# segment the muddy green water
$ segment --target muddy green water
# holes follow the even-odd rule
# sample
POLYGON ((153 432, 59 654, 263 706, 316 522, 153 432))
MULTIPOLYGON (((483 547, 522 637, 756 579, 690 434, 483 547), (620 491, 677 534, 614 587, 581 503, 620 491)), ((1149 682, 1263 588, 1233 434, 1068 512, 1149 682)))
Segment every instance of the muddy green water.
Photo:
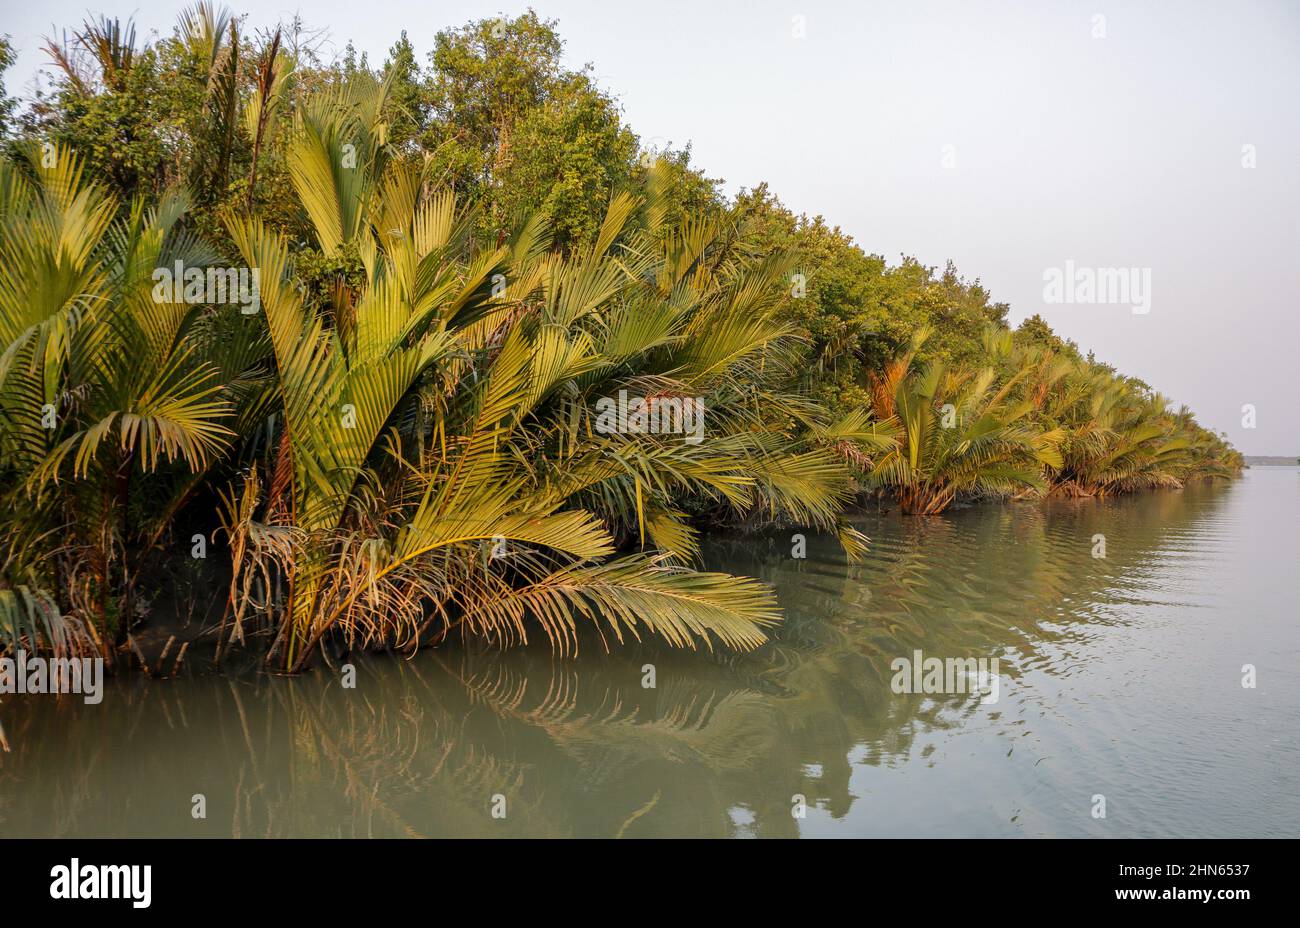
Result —
POLYGON ((775 585, 788 618, 769 645, 747 656, 680 653, 644 644, 605 654, 589 643, 578 659, 556 660, 543 648, 502 653, 450 646, 408 661, 381 656, 359 661, 355 690, 324 668, 299 679, 197 673, 175 681, 112 680, 99 706, 48 697, 2 697, 0 713, 14 750, 0 756, 0 834, 8 836, 1300 836, 1300 470, 1258 466, 1234 483, 1115 500, 978 506, 927 521, 872 514, 858 521, 874 542, 867 562, 849 568, 831 539, 809 536, 806 559, 792 559, 789 535, 716 541, 708 548, 708 565, 751 574, 775 585), (997 702, 972 695, 899 695, 892 692, 890 661, 920 648, 927 657, 998 657, 1001 676, 997 702), (195 794, 206 797, 206 819, 191 817, 195 794), (1096 533, 1106 537, 1106 558, 1092 557, 1096 533), (655 666, 656 688, 641 686, 647 663, 655 666), (1256 687, 1241 685, 1246 664, 1255 667, 1256 687))

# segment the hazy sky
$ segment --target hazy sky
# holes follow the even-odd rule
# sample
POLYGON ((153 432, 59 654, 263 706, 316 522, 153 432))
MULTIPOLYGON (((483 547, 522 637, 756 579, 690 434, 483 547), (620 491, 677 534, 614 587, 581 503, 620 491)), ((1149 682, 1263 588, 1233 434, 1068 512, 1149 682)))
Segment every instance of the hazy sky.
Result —
MULTIPOLYGON (((230 3, 255 28, 300 11, 309 24, 327 26, 339 50, 349 39, 377 65, 404 28, 423 60, 438 29, 482 17, 517 14, 529 5, 558 24, 572 64, 591 62, 601 84, 621 100, 627 120, 644 141, 692 143, 695 162, 733 191, 766 180, 787 205, 842 227, 866 249, 895 261, 904 252, 939 267, 949 259, 1012 306, 1012 322, 1039 311, 1058 332, 1191 408, 1248 454, 1300 454, 1300 409, 1297 405, 1300 268, 1300 0, 1277 2, 872 2, 721 2, 538 0, 530 4, 310 0, 282 5, 230 3), (1126 305, 1044 303, 1044 274, 1071 261, 1076 269, 1134 268, 1150 272, 1149 312, 1137 315, 1126 305), (1242 428, 1243 404, 1256 407, 1256 429, 1242 428)), ((140 35, 169 32, 183 4, 161 0, 46 0, 40 3, 1 0, 0 31, 11 36, 21 56, 6 80, 10 93, 26 93, 44 61, 40 37, 78 24, 88 10, 135 18, 140 35)))

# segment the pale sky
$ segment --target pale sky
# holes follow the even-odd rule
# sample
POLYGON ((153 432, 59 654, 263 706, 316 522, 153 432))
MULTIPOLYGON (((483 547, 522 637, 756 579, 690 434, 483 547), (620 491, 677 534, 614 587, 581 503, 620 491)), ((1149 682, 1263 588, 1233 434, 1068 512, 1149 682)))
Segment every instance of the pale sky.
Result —
MULTIPOLYGON (((591 62, 602 86, 621 100, 628 123, 644 142, 692 144, 695 163, 734 191, 764 181, 793 210, 821 215, 891 262, 908 253, 940 268, 949 259, 1011 306, 1013 323, 1040 311, 1057 332, 1185 404, 1247 454, 1300 454, 1300 414, 1296 386, 1300 342, 1300 2, 1030 2, 849 2, 538 0, 528 3, 306 0, 281 6, 229 4, 256 28, 300 11, 309 25, 326 26, 340 51, 349 39, 377 66, 404 28, 424 64, 436 30, 482 17, 515 15, 530 5, 544 18, 557 19, 571 64, 591 62), (1138 268, 1151 274, 1150 312, 1135 315, 1127 305, 1044 304, 1044 273, 1071 260, 1076 268, 1138 268), (1256 408, 1256 429, 1241 427, 1245 403, 1256 408), (1254 168, 1243 167, 1244 146, 1253 146, 1254 168)), ((20 58, 5 80, 11 94, 26 94, 43 60, 41 37, 78 24, 87 11, 135 17, 138 34, 168 33, 184 4, 162 0, 47 0, 41 3, 1 0, 0 33, 11 35, 20 58)))

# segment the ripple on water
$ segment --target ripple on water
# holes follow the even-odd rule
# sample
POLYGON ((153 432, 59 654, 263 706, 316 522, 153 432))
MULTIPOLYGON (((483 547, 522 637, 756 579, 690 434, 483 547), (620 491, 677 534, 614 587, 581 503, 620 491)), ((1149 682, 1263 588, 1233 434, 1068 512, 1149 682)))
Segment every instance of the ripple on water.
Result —
POLYGON ((930 520, 867 513, 856 523, 873 541, 864 563, 848 566, 832 538, 809 535, 806 560, 789 559, 788 536, 716 538, 706 547, 707 566, 754 575, 774 585, 787 618, 768 645, 749 655, 674 652, 646 642, 607 653, 592 639, 574 661, 534 649, 507 653, 452 645, 407 661, 378 656, 358 660, 358 689, 344 692, 326 669, 294 680, 258 677, 236 681, 203 672, 168 684, 115 680, 100 707, 25 699, 0 704, 14 752, 0 756, 0 829, 12 835, 495 835, 688 836, 905 835, 1278 836, 1299 834, 1300 636, 1295 618, 1295 565, 1300 562, 1300 484, 1293 469, 1256 469, 1235 484, 1117 499, 978 506, 930 520), (891 691, 892 660, 919 650, 928 656, 997 658, 1002 678, 996 704, 968 694, 906 695, 891 691), (190 819, 190 796, 208 795, 209 820, 190 819), (488 800, 499 793, 509 801, 506 820, 491 819, 488 800), (1256 667, 1257 688, 1240 685, 1245 664, 1256 667), (1106 535, 1106 558, 1091 557, 1096 534, 1106 535), (1096 795, 1106 796, 1107 818, 1091 816, 1096 795), (795 795, 806 800, 806 817, 792 816, 795 795), (644 687, 646 665, 654 665, 656 687, 644 687))

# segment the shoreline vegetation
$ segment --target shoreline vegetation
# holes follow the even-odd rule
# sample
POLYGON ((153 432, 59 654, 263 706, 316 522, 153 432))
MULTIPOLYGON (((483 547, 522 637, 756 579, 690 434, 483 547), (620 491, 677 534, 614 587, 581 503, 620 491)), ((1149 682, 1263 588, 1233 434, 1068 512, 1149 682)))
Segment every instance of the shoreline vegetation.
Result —
POLYGON ((1100 497, 1238 475, 1242 455, 1142 381, 1119 373, 1032 317, 1013 330, 981 284, 906 258, 892 266, 820 219, 793 215, 761 184, 728 200, 682 149, 643 146, 589 71, 564 68, 556 26, 532 14, 441 31, 424 67, 404 33, 378 69, 351 50, 326 63, 320 34, 300 21, 252 35, 227 11, 199 3, 153 45, 138 40, 131 23, 91 19, 49 46, 55 88, 21 109, 0 90, 0 496, 0 649, 179 668, 190 642, 169 637, 156 658, 140 653, 154 615, 193 615, 216 660, 239 650, 288 673, 352 648, 412 652, 463 634, 503 645, 541 641, 568 655, 591 629, 607 647, 650 634, 678 647, 756 648, 780 617, 773 591, 751 579, 697 569, 700 535, 713 527, 834 532, 851 560, 870 543, 844 519, 851 506, 874 502, 920 518, 980 498, 1100 497), (627 399, 691 414, 690 428, 651 428, 627 399), (597 421, 616 402, 618 428, 597 421))

